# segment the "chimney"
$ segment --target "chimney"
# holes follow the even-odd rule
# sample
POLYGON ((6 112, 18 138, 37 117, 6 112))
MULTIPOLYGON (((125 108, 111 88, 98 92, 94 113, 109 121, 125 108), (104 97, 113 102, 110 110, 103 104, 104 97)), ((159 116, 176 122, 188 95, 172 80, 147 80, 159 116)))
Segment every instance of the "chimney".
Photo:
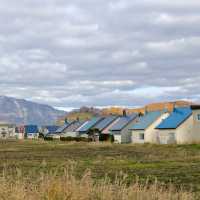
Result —
POLYGON ((123 112, 123 116, 126 117, 127 116, 126 111, 124 108, 123 112))
POLYGON ((176 107, 176 102, 172 102, 172 111, 173 113, 176 107))
POLYGON ((146 105, 144 108, 144 114, 146 115, 148 113, 148 109, 146 105))

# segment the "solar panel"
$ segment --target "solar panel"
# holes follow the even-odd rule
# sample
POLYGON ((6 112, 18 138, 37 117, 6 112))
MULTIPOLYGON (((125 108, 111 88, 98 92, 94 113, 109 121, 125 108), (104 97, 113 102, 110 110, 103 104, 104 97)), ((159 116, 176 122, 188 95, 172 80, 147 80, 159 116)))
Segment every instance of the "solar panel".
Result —
POLYGON ((133 115, 125 116, 121 117, 116 124, 113 125, 110 130, 113 131, 119 131, 121 130, 128 124, 138 116, 137 114, 131 114, 133 115))
POLYGON ((79 132, 86 132, 94 126, 100 121, 104 118, 101 117, 95 117, 93 118, 86 123, 85 125, 80 128, 79 132))
POLYGON ((118 118, 115 116, 110 116, 105 118, 97 124, 94 128, 99 129, 101 131, 114 121, 114 120, 118 118))

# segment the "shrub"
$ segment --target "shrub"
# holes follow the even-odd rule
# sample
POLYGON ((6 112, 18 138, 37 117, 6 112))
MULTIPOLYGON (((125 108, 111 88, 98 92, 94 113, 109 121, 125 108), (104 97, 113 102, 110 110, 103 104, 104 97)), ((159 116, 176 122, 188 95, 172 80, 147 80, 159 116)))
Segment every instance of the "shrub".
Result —
POLYGON ((92 140, 93 139, 81 137, 70 137, 72 136, 65 137, 61 136, 60 139, 62 141, 70 141, 83 142, 91 142, 92 140))
POLYGON ((45 135, 44 140, 49 141, 53 141, 53 137, 50 137, 46 136, 45 135))

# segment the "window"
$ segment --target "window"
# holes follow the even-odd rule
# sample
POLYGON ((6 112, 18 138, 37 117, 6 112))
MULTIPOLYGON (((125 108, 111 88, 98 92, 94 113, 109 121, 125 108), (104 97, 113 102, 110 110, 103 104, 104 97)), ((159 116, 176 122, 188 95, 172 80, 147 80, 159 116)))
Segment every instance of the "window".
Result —
POLYGON ((144 133, 140 133, 139 135, 139 139, 142 140, 144 140, 144 133))
POLYGON ((198 121, 200 121, 200 114, 198 114, 197 117, 198 121))

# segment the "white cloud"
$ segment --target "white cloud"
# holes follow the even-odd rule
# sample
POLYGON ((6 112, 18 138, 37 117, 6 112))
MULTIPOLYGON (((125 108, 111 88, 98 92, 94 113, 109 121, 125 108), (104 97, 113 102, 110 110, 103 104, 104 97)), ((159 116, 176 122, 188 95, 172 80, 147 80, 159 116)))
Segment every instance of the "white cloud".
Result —
POLYGON ((200 22, 200 2, 195 0, 176 0, 172 1, 166 0, 137 0, 133 1, 127 0, 99 0, 95 1, 89 0, 82 1, 78 0, 71 1, 59 0, 31 0, 27 1, 23 0, 0 0, 1 25, 0 30, 0 94, 24 98, 50 104, 57 107, 69 107, 76 108, 83 105, 103 106, 112 105, 125 105, 129 106, 140 105, 153 101, 177 99, 198 99, 200 91, 198 84, 200 80, 199 56, 200 46, 199 28, 200 22))

